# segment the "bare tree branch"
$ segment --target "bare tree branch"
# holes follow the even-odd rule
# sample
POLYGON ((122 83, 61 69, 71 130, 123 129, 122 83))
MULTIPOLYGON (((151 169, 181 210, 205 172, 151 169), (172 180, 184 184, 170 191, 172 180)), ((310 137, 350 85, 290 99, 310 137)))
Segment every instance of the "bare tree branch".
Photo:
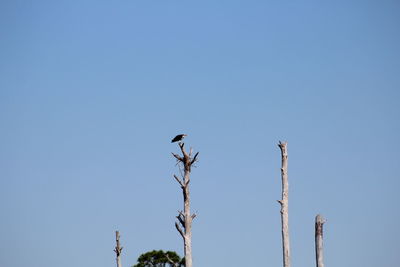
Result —
POLYGON ((192 160, 191 159, 190 165, 194 164, 197 160, 197 155, 198 157, 199 152, 197 152, 192 160))
POLYGON ((183 158, 178 155, 179 154, 172 153, 173 156, 179 161, 183 161, 183 158))
POLYGON ((190 177, 188 177, 185 182, 185 187, 187 187, 190 181, 190 177))
POLYGON ((189 156, 185 150, 184 147, 184 143, 179 143, 180 148, 182 153, 184 156, 184 158, 189 158, 189 156))
POLYGON ((185 238, 185 236, 183 231, 179 225, 178 226, 178 222, 175 222, 175 226, 178 231, 182 237, 184 240, 185 238))
POLYGON ((183 182, 179 179, 180 178, 175 175, 173 175, 175 179, 181 186, 183 189, 184 185, 183 182))
POLYGON ((176 263, 173 261, 172 260, 168 255, 167 252, 165 255, 168 261, 175 267, 177 267, 177 263, 176 263))
POLYGON ((181 212, 183 211, 179 211, 179 215, 177 216, 176 217, 184 228, 185 228, 185 215, 181 212))

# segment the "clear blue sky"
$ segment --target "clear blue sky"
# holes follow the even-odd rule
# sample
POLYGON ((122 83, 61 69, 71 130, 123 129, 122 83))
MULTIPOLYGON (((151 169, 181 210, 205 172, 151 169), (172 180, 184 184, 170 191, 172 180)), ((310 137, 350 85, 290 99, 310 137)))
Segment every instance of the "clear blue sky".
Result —
POLYGON ((124 267, 134 265, 139 254, 154 249, 174 250, 182 255, 182 241, 174 226, 174 217, 182 206, 181 191, 171 175, 178 172, 170 152, 178 152, 178 146, 169 142, 176 133, 187 133, 186 145, 200 151, 200 161, 192 176, 192 207, 198 214, 193 226, 194 267, 282 266, 279 206, 276 200, 280 198, 280 151, 276 144, 280 140, 288 140, 290 193, 290 223, 293 267, 314 266, 314 216, 320 212, 329 220, 325 226, 325 266, 397 266, 400 237, 399 222, 400 152, 400 3, 396 1, 184 1, 128 0, 32 1, 2 0, 0 8, 0 267, 106 267, 115 266, 114 231, 121 230, 124 267))

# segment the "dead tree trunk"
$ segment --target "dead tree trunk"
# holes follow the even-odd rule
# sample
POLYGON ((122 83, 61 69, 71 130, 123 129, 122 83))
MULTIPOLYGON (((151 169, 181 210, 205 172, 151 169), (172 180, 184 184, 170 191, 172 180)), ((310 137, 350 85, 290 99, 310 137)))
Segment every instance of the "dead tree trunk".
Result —
POLYGON ((192 237, 192 222, 196 215, 195 213, 191 214, 190 207, 190 195, 189 186, 191 170, 192 165, 197 161, 198 151, 192 158, 192 148, 189 154, 185 151, 184 147, 184 143, 178 143, 182 153, 182 156, 172 153, 175 158, 176 158, 180 168, 180 171, 183 167, 183 175, 181 171, 182 178, 179 178, 176 174, 174 177, 178 183, 179 183, 183 193, 184 205, 184 210, 179 212, 178 216, 176 216, 178 222, 175 222, 175 226, 177 230, 183 238, 184 245, 185 267, 192 267, 192 247, 191 243, 192 237))
POLYGON ((283 258, 283 267, 291 267, 290 250, 289 230, 288 211, 288 196, 289 192, 288 175, 287 169, 288 161, 287 146, 287 142, 279 142, 278 145, 281 151, 282 163, 281 171, 282 185, 282 199, 277 201, 280 203, 281 207, 280 214, 281 212, 282 234, 283 258))
POLYGON ((116 252, 116 257, 117 267, 122 267, 120 256, 121 254, 121 250, 122 252, 123 247, 120 247, 120 243, 119 239, 120 239, 119 231, 116 231, 116 246, 114 250, 115 254, 116 252))
POLYGON ((319 214, 318 214, 315 219, 315 239, 316 259, 316 266, 319 267, 324 267, 323 256, 323 224, 327 221, 319 214))

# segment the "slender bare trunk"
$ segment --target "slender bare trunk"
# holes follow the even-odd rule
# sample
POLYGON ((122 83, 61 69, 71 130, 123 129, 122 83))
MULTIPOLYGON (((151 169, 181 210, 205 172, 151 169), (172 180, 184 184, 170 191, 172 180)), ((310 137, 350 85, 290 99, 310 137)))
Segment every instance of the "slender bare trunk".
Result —
POLYGON ((318 214, 315 219, 315 239, 316 259, 316 266, 319 267, 324 267, 323 256, 323 224, 327 221, 319 214, 318 214))
POLYGON ((174 177, 180 185, 183 193, 184 203, 184 208, 183 212, 179 211, 177 218, 177 222, 175 222, 175 226, 178 231, 182 237, 184 242, 185 267, 192 267, 192 243, 191 245, 192 237, 192 222, 196 215, 195 213, 191 214, 190 207, 190 193, 189 186, 191 170, 191 166, 197 161, 198 151, 192 158, 192 148, 189 154, 185 151, 184 147, 184 143, 178 143, 182 153, 182 156, 172 153, 175 158, 177 159, 178 163, 182 165, 184 171, 183 175, 183 180, 174 174, 174 177))
POLYGON ((281 171, 282 185, 282 199, 277 201, 280 203, 281 207, 280 214, 281 212, 282 234, 283 258, 283 267, 291 267, 290 248, 289 230, 288 209, 288 199, 289 191, 288 174, 287 169, 288 161, 287 146, 287 142, 279 142, 278 145, 281 151, 282 163, 281 171))
POLYGON ((120 247, 120 243, 119 239, 120 239, 119 231, 116 231, 116 246, 114 250, 115 254, 116 252, 116 257, 117 267, 122 267, 120 256, 123 248, 124 247, 120 247))
POLYGON ((187 184, 184 189, 183 191, 184 197, 184 204, 185 230, 185 236, 184 247, 185 261, 186 265, 184 266, 188 266, 191 267, 192 265, 192 246, 191 242, 192 238, 192 218, 190 208, 190 197, 189 184, 187 184))

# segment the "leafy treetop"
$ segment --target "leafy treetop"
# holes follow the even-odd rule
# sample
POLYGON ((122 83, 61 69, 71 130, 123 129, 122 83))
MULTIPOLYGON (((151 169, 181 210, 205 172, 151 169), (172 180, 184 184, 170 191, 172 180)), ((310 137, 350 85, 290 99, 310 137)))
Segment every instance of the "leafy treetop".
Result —
POLYGON ((185 263, 184 258, 182 260, 180 257, 177 253, 172 251, 168 251, 164 252, 163 250, 153 250, 140 255, 137 261, 137 264, 131 267, 183 267, 185 266, 184 261, 185 263))

